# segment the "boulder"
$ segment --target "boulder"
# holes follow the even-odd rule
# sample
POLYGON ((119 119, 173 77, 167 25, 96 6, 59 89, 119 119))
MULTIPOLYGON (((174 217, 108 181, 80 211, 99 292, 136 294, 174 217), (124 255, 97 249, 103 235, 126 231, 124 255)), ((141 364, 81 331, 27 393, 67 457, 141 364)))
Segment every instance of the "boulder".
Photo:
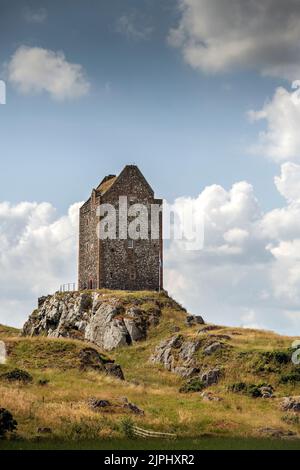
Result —
POLYGON ((107 375, 110 375, 121 380, 125 380, 124 377, 124 375, 120 365, 113 363, 106 363, 105 366, 105 370, 107 375))
POLYGON ((292 396, 288 397, 284 397, 281 403, 281 408, 283 411, 287 411, 300 412, 300 396, 292 396))
POLYGON ((108 375, 113 376, 121 380, 124 380, 124 375, 120 365, 116 364, 111 360, 103 358, 94 348, 88 347, 81 350, 79 354, 80 360, 81 365, 80 366, 82 370, 92 369, 97 371, 104 372, 108 375))
POLYGON ((218 342, 214 342, 208 346, 204 349, 204 354, 206 355, 210 355, 222 349, 224 345, 222 343, 218 342))
POLYGON ((0 364, 5 364, 6 362, 6 358, 7 356, 5 343, 2 341, 0 341, 0 364))
POLYGON ((162 341, 156 348, 150 359, 152 363, 162 364, 167 370, 177 374, 184 378, 188 378, 197 375, 200 371, 200 369, 195 361, 195 354, 198 350, 200 348, 201 342, 197 340, 185 340, 182 335, 173 335, 170 339, 162 341))
POLYGON ((259 388, 261 395, 262 398, 272 398, 274 390, 272 386, 263 386, 259 388))
POLYGON ((89 408, 96 411, 100 409, 106 408, 111 406, 111 403, 107 400, 102 399, 98 399, 94 397, 88 399, 88 404, 89 408))
POLYGON ((217 384, 221 376, 221 371, 219 368, 216 368, 209 370, 201 375, 201 379, 204 383, 206 386, 210 386, 214 384, 217 384))
POLYGON ((222 398, 215 395, 211 392, 207 391, 203 391, 200 395, 203 401, 222 401, 222 398))

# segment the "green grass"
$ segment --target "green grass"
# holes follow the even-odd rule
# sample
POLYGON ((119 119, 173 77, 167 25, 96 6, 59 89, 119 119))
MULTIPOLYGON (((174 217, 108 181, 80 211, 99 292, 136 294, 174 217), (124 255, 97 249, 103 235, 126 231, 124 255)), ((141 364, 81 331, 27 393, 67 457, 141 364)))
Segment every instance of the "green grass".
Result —
POLYGON ((187 439, 172 441, 142 440, 138 439, 130 440, 102 440, 67 442, 54 440, 26 441, 0 441, 0 450, 105 450, 109 451, 120 450, 300 450, 300 440, 286 440, 260 439, 221 438, 220 438, 203 438, 199 439, 187 439))
POLYGON ((290 347, 294 338, 284 337, 271 332, 220 326, 208 333, 199 334, 200 324, 190 328, 185 325, 185 315, 178 305, 164 293, 145 292, 101 291, 105 295, 119 298, 126 306, 137 305, 147 311, 157 307, 157 301, 162 309, 162 316, 158 326, 150 328, 147 340, 110 352, 109 356, 121 365, 127 381, 121 382, 100 372, 80 370, 79 350, 88 345, 82 341, 64 338, 52 339, 41 336, 32 338, 20 337, 18 330, 0 326, 0 338, 5 340, 9 354, 7 364, 0 367, 0 373, 15 368, 27 370, 33 377, 33 382, 27 385, 0 381, 0 405, 10 410, 18 422, 18 435, 20 440, 0 442, 0 448, 19 447, 30 448, 84 448, 123 449, 146 448, 152 449, 243 448, 299 448, 299 441, 287 440, 268 440, 260 430, 267 426, 283 432, 292 431, 300 438, 300 421, 291 418, 291 413, 284 413, 280 408, 280 397, 290 395, 300 395, 299 382, 289 380, 281 381, 282 376, 292 377, 299 369, 290 360, 290 347), (204 402, 199 392, 178 393, 186 381, 160 366, 152 364, 149 359, 155 348, 161 341, 174 335, 174 326, 179 326, 181 335, 186 339, 201 339, 201 346, 197 354, 199 363, 204 368, 222 367, 222 380, 208 389, 222 401, 204 402), (183 438, 177 441, 158 443, 154 441, 124 440, 121 424, 125 417, 130 417, 136 425, 154 431, 173 432, 183 438), (231 385, 238 382, 250 384, 269 383, 275 388, 276 399, 253 398, 243 394, 228 391, 231 385), (222 339, 225 349, 208 356, 203 353, 205 344, 212 340, 213 335, 227 335, 230 339, 222 339), (112 409, 96 413, 88 407, 87 400, 91 397, 109 400, 114 404, 112 409), (136 416, 120 407, 120 398, 124 396, 144 410, 145 416, 136 416), (47 437, 38 434, 38 427, 50 427, 53 433, 47 437), (48 385, 41 386, 39 380, 48 380, 48 385), (207 439, 201 436, 214 436, 207 439))

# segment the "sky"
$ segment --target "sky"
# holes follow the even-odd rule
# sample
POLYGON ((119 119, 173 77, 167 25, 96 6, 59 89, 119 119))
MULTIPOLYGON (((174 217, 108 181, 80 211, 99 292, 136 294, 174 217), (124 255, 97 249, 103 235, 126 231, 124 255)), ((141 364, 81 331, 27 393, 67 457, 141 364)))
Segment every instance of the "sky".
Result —
POLYGON ((139 166, 158 196, 180 207, 184 203, 196 204, 206 215, 204 249, 190 254, 176 241, 167 245, 165 251, 165 288, 193 313, 201 314, 210 322, 276 330, 284 334, 299 335, 300 321, 300 103, 297 81, 300 77, 300 0, 166 0, 159 2, 152 0, 77 0, 51 1, 0 0, 0 79, 6 82, 6 105, 0 105, 0 323, 21 326, 35 305, 38 296, 55 291, 61 283, 76 281, 78 208, 105 174, 119 173, 125 164, 135 163, 139 166))

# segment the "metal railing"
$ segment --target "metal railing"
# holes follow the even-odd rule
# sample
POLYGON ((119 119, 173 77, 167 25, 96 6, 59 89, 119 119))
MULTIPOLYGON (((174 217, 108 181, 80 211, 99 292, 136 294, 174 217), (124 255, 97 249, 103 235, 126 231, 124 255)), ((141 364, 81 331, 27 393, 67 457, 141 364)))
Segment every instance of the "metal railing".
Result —
POLYGON ((68 292, 75 291, 76 289, 76 283, 66 283, 68 284, 64 284, 60 285, 60 287, 59 291, 62 292, 68 292))

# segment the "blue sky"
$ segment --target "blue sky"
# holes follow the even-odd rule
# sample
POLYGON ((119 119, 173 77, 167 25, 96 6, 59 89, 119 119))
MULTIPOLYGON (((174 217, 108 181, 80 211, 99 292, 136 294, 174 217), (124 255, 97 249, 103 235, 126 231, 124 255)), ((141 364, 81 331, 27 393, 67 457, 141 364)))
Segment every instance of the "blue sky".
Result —
POLYGON ((257 156, 249 155, 248 147, 255 139, 257 128, 249 123, 246 113, 249 109, 258 109, 281 81, 273 78, 262 78, 257 72, 240 70, 219 75, 199 73, 185 63, 179 52, 167 43, 169 29, 177 25, 179 14, 175 1, 93 1, 37 2, 17 1, 13 3, 1 0, 0 40, 1 46, 0 63, 7 63, 17 48, 23 45, 63 52, 69 62, 82 64, 91 85, 89 94, 73 101, 53 102, 47 93, 22 95, 8 82, 6 107, 0 108, 1 152, 3 156, 0 191, 0 199, 16 202, 20 200, 50 201, 62 212, 74 201, 86 198, 91 188, 105 173, 118 172, 127 161, 139 164, 159 194, 169 199, 188 194, 194 196, 207 185, 215 182, 229 188, 234 181, 246 179, 253 183, 264 207, 269 208, 280 202, 273 185, 274 164, 257 156), (138 29, 153 28, 149 37, 142 38, 117 32, 118 21, 122 15, 132 16, 138 29), (26 21, 26 11, 37 12, 45 8, 48 16, 41 23, 26 21))
POLYGON ((275 329, 283 333, 294 334, 300 329, 300 106, 293 83, 300 78, 300 0, 165 0, 161 2, 150 0, 76 0, 52 1, 0 0, 0 78, 7 84, 7 104, 0 106, 1 171, 0 176, 0 322, 21 325, 35 305, 37 296, 54 291, 62 283, 76 281, 78 206, 106 174, 117 173, 128 163, 137 163, 158 195, 180 207, 183 202, 194 204, 206 213, 205 246, 201 252, 187 253, 175 242, 168 245, 165 251, 165 287, 193 313, 199 313, 212 322, 275 329))

